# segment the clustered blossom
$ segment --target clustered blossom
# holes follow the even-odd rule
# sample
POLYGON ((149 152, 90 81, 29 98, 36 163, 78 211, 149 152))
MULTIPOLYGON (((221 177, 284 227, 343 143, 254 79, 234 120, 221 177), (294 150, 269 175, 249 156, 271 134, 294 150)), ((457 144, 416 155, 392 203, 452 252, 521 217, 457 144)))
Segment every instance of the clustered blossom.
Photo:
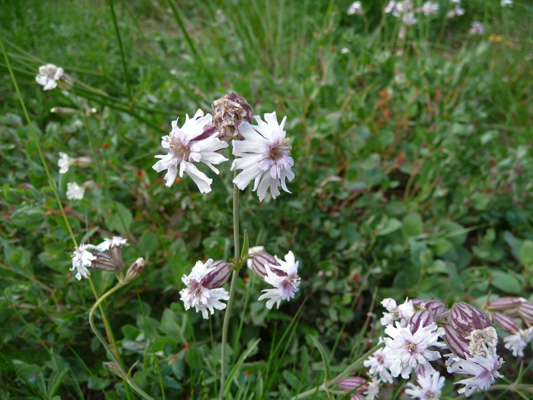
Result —
POLYGON ((214 309, 221 310, 226 308, 226 304, 220 300, 229 300, 229 292, 222 287, 226 282, 229 276, 230 270, 228 264, 222 261, 214 263, 211 258, 204 263, 200 261, 197 262, 189 275, 183 275, 182 281, 187 287, 180 291, 180 295, 186 310, 192 307, 196 309, 197 312, 201 312, 204 319, 209 319, 209 313, 214 314, 214 309))
POLYGON ((290 154, 291 147, 284 128, 286 116, 279 125, 275 112, 264 115, 265 122, 258 116, 254 116, 258 125, 252 125, 244 120, 239 126, 239 131, 244 139, 233 142, 233 153, 237 158, 233 162, 231 170, 243 170, 233 181, 239 189, 244 190, 254 180, 253 191, 257 191, 260 202, 264 199, 269 188, 273 199, 280 195, 279 186, 285 191, 290 193, 286 185, 286 180, 291 181, 295 178, 291 168, 295 164, 290 154))
POLYGON ((43 90, 51 90, 57 87, 57 82, 65 76, 63 68, 56 66, 52 64, 48 64, 39 67, 39 73, 36 77, 36 82, 43 86, 43 90))
POLYGON ((405 393, 409 395, 414 399, 429 400, 439 399, 443 385, 444 387, 445 378, 440 376, 438 372, 429 373, 428 371, 424 371, 424 373, 418 374, 416 378, 417 386, 412 383, 408 383, 405 393))
POLYGON ((72 200, 82 200, 84 197, 85 191, 84 187, 79 185, 75 182, 71 182, 67 183, 67 190, 66 195, 67 199, 72 200))
POLYGON ((381 303, 388 312, 383 314, 383 316, 380 321, 383 326, 387 326, 392 324, 396 321, 400 321, 401 326, 407 326, 408 322, 415 312, 414 307, 412 301, 407 299, 404 303, 398 306, 393 298, 385 298, 381 303))
POLYGON ((153 165, 153 169, 159 172, 167 170, 165 177, 166 186, 171 187, 178 173, 178 165, 180 178, 185 173, 190 176, 197 185, 201 193, 210 193, 212 180, 199 170, 195 164, 201 162, 205 164, 214 172, 218 174, 220 172, 213 166, 228 160, 218 152, 227 147, 227 143, 218 139, 216 129, 214 132, 208 131, 206 135, 203 130, 211 124, 212 118, 210 114, 204 115, 203 110, 198 110, 191 120, 187 114, 186 120, 181 128, 177 126, 178 120, 172 121, 172 129, 169 135, 163 137, 161 144, 163 148, 168 149, 167 155, 156 155, 160 160, 153 165))
POLYGON ((354 1, 349 7, 347 11, 348 16, 349 15, 355 15, 353 14, 362 15, 364 14, 363 6, 362 8, 362 3, 359 1, 354 1))
POLYGON ((274 256, 276 263, 268 264, 266 266, 266 276, 263 277, 264 281, 268 283, 274 287, 274 289, 265 289, 258 300, 267 300, 266 305, 267 309, 272 309, 273 305, 276 304, 278 309, 282 300, 289 300, 294 297, 299 288, 300 278, 298 275, 298 266, 299 262, 295 260, 294 254, 290 251, 285 257, 285 261, 284 261, 274 256))
POLYGON ((89 157, 83 157, 73 158, 69 157, 66 153, 58 152, 60 157, 58 161, 59 171, 60 174, 64 174, 67 173, 71 166, 75 165, 80 167, 85 168, 89 167, 92 163, 92 159, 89 157))
POLYGON ((89 269, 92 263, 96 258, 90 250, 96 249, 96 246, 82 244, 77 247, 72 255, 72 267, 70 271, 76 270, 75 278, 80 281, 82 278, 87 278, 90 274, 89 269))

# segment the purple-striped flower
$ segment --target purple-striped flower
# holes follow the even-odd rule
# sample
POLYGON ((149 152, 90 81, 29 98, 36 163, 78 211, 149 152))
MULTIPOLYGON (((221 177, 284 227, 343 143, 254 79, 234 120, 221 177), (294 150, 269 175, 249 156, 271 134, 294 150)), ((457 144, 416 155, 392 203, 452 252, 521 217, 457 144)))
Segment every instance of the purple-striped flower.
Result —
POLYGON ((221 261, 214 262, 210 259, 203 263, 200 261, 197 262, 189 275, 183 275, 182 282, 188 286, 180 291, 181 299, 184 303, 185 309, 187 310, 192 307, 201 312, 204 319, 208 319, 209 313, 214 314, 214 309, 221 310, 225 308, 226 304, 220 301, 229 299, 229 293, 222 287, 227 281, 231 272, 228 263, 221 261))
POLYGON ((486 391, 494 382, 496 378, 503 377, 497 372, 503 362, 497 355, 491 355, 488 357, 479 356, 469 357, 465 359, 457 357, 452 357, 447 360, 447 368, 449 373, 454 373, 466 375, 472 375, 472 377, 458 381, 454 384, 462 384, 466 385, 458 390, 458 394, 464 394, 468 397, 475 392, 480 391, 486 391))

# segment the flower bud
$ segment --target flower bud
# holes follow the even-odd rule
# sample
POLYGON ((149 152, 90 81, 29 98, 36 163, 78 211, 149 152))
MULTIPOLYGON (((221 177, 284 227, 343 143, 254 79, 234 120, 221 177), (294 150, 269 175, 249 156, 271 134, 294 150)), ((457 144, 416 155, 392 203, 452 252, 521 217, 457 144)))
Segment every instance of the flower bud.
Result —
POLYGON ((450 323, 458 330, 462 330, 467 335, 473 330, 481 330, 491 326, 489 318, 478 309, 466 303, 457 303, 452 307, 450 315, 450 323))
POLYGON ((238 96, 236 93, 232 92, 216 100, 212 103, 213 115, 213 122, 220 134, 219 139, 228 142, 234 138, 239 137, 238 127, 243 120, 251 124, 252 120, 252 108, 243 97, 238 96))
POLYGON ((425 327, 429 326, 431 323, 435 324, 435 330, 436 328, 436 320, 434 315, 430 312, 426 310, 415 311, 409 322, 411 333, 415 334, 420 326, 425 327))
POLYGON ((212 263, 211 267, 215 268, 205 276, 201 281, 201 285, 208 289, 214 289, 222 287, 228 280, 231 272, 230 266, 227 262, 218 260, 212 263))
POLYGON ((444 325, 445 332, 444 339, 450 351, 451 351, 457 356, 463 359, 471 356, 469 350, 469 344, 464 335, 462 331, 459 331, 452 326, 452 325, 448 323, 444 325))
POLYGON ((254 255, 252 259, 251 268, 255 273, 257 275, 263 280, 267 275, 267 266, 269 266, 272 272, 273 272, 279 276, 284 276, 285 274, 284 272, 274 267, 280 265, 276 259, 272 256, 265 252, 254 255))
POLYGON ((112 362, 104 362, 103 365, 105 366, 112 372, 123 379, 127 379, 127 377, 122 370, 118 367, 116 363, 112 362))
POLYGON ((432 300, 416 299, 412 301, 414 305, 423 310, 426 310, 430 312, 435 316, 442 314, 448 311, 447 307, 441 302, 437 300, 432 300))
POLYGON ((337 385, 340 388, 348 391, 363 392, 367 389, 369 385, 364 378, 358 377, 351 377, 347 378, 340 379, 337 385))
POLYGON ((134 280, 135 279, 140 275, 146 264, 144 258, 140 257, 130 266, 126 274, 124 281, 126 284, 134 280))
POLYGON ((64 90, 71 90, 74 85, 74 81, 72 77, 66 74, 63 74, 59 80, 57 82, 58 87, 64 90))
POLYGON ((96 183, 92 180, 88 180, 90 181, 87 181, 82 184, 82 188, 85 190, 94 190, 92 189, 96 188, 96 183))
POLYGON ((512 334, 516 333, 520 329, 519 326, 516 321, 512 318, 506 315, 497 312, 493 312, 492 315, 493 319, 498 325, 501 328, 505 331, 512 334))
POLYGON ((67 107, 55 107, 50 110, 51 114, 52 113, 60 115, 64 115, 69 116, 77 113, 79 112, 75 109, 67 107))
POLYGON ((94 252, 93 254, 97 258, 92 262, 91 267, 93 268, 110 272, 113 272, 117 270, 122 270, 122 259, 121 255, 119 260, 105 253, 99 252, 94 252))
POLYGON ((488 301, 488 309, 495 310, 507 310, 516 308, 526 300, 518 297, 503 297, 488 301))
POLYGON ((533 321, 533 303, 531 302, 522 302, 518 308, 518 313, 521 318, 526 322, 532 325, 533 321))

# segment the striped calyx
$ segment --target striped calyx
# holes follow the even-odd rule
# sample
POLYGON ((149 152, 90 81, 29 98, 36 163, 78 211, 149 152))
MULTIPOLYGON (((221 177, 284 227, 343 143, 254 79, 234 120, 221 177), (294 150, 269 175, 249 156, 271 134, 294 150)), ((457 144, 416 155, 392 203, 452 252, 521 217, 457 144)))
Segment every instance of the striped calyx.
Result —
POLYGON ((489 301, 487 306, 489 310, 508 310, 515 309, 523 303, 527 301, 523 298, 517 297, 503 297, 495 299, 489 301))
POLYGON ((504 314, 502 314, 497 312, 493 312, 492 315, 493 321, 502 329, 507 332, 511 334, 518 332, 520 328, 517 322, 512 318, 504 314))
POLYGON ((462 330, 467 336, 473 330, 481 330, 490 327, 491 323, 488 317, 482 312, 476 308, 466 303, 457 303, 452 307, 449 322, 456 330, 462 330))
POLYGON ((252 259, 251 268, 257 276, 258 275, 263 281, 267 274, 267 266, 269 266, 271 271, 277 275, 282 276, 286 275, 284 272, 276 268, 275 267, 280 265, 276 258, 265 252, 261 252, 263 253, 253 254, 252 259))
POLYGON ((211 268, 215 267, 202 279, 201 284, 204 287, 208 289, 214 289, 222 287, 228 280, 231 272, 230 266, 227 262, 219 260, 212 263, 211 268))
MULTIPOLYGON (((435 317, 432 313, 426 310, 419 310, 414 313, 409 322, 411 333, 415 334, 419 327, 426 327, 433 323, 436 323, 435 317)), ((435 325, 435 329, 437 329, 436 324, 435 325)))

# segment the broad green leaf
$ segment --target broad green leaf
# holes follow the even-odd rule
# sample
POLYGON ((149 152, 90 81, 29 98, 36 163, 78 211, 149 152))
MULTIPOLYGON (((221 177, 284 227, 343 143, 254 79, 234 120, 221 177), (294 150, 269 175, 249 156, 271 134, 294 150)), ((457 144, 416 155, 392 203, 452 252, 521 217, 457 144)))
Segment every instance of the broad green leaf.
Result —
POLYGON ((403 218, 402 223, 402 231, 404 238, 408 239, 408 238, 413 236, 417 236, 423 233, 423 222, 421 217, 419 213, 414 212, 414 213, 409 214, 403 218))

